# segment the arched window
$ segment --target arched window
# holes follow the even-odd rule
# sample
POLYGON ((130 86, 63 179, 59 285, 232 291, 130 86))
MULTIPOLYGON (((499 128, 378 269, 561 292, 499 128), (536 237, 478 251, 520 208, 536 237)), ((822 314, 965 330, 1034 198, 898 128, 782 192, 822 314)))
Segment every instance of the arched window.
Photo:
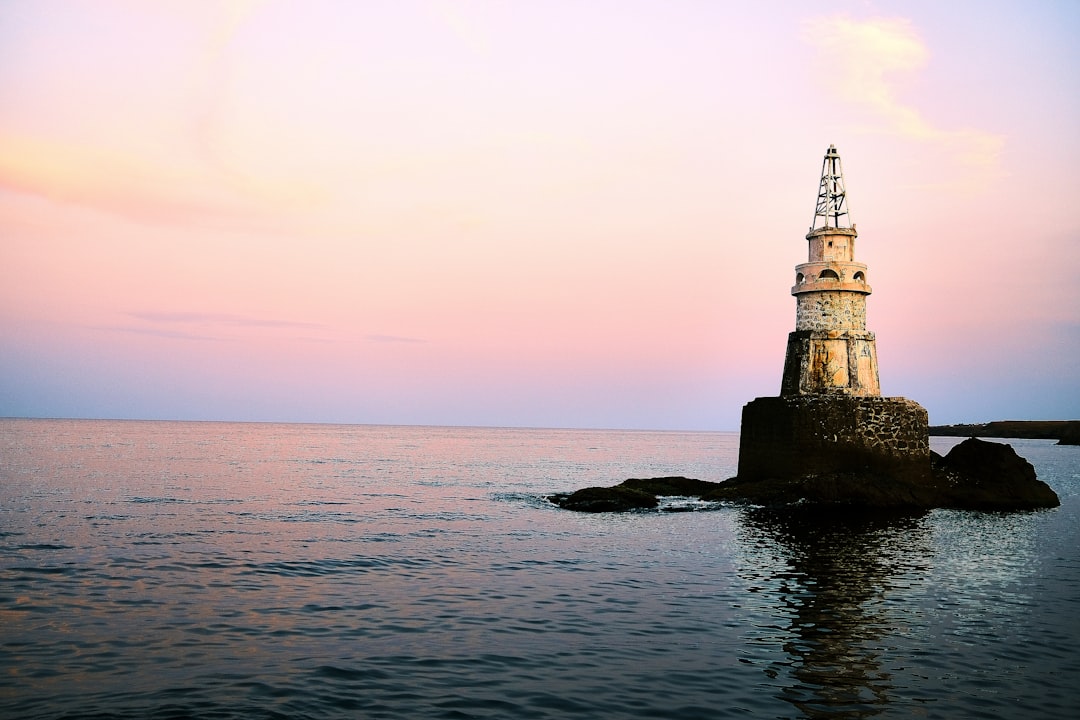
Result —
POLYGON ((866 282, 865 274, 861 271, 857 271, 854 275, 853 278, 854 281, 864 283, 866 282))
POLYGON ((827 268, 822 270, 818 277, 819 280, 839 280, 839 277, 835 271, 831 269, 827 268))
POLYGON ((805 278, 804 277, 803 273, 799 272, 796 276, 796 284, 801 284, 803 283, 805 278))

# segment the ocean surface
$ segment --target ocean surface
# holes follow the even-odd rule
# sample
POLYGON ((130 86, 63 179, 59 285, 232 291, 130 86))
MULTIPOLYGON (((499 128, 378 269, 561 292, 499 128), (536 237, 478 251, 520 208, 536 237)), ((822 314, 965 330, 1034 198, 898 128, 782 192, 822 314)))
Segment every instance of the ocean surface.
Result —
MULTIPOLYGON (((675 474, 721 481, 736 472, 738 434, 720 433, 0 419, 0 718, 948 718, 1067 718, 1080 707, 1080 448, 1026 440, 1009 441, 1062 497, 1056 510, 1009 514, 944 511, 885 518, 772 513, 728 506, 670 506, 673 511, 588 515, 555 509, 544 495, 631 478, 675 474)), ((957 440, 933 437, 941 452, 957 440)))

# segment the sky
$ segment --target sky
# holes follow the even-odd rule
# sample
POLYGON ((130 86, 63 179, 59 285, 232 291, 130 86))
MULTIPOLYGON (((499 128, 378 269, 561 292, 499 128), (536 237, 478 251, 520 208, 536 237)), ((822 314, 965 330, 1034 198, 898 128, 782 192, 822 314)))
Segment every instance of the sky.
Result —
POLYGON ((735 430, 745 402, 778 394, 788 331, 795 329, 794 266, 805 261, 823 154, 834 143, 842 156, 851 213, 859 232, 855 259, 869 266, 868 328, 876 333, 883 395, 913 398, 929 410, 931 424, 1080 417, 1080 1, 734 2, 699 0, 370 0, 3 0, 0 4, 0 416, 735 430))

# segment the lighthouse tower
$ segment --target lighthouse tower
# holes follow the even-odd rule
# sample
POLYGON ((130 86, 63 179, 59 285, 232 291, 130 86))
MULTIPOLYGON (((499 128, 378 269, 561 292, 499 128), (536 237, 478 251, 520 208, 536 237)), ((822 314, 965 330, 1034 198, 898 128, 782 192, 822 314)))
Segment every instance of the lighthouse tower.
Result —
POLYGON ((780 396, 756 398, 743 407, 738 476, 744 480, 775 479, 818 483, 839 475, 855 476, 876 483, 899 478, 926 478, 930 470, 927 411, 904 397, 881 397, 874 333, 866 329, 866 297, 871 293, 866 265, 855 261, 856 228, 851 219, 840 158, 835 146, 830 146, 824 157, 814 218, 807 235, 808 261, 795 267, 796 325, 789 335, 780 396))
POLYGON ((880 387, 874 334, 866 330, 866 297, 872 292, 867 280, 867 266, 854 260, 856 229, 851 219, 840 156, 831 144, 824 157, 814 218, 806 238, 808 242, 808 262, 796 265, 795 284, 791 291, 797 300, 796 328, 789 336, 780 396, 835 393, 857 396, 879 396, 880 387))

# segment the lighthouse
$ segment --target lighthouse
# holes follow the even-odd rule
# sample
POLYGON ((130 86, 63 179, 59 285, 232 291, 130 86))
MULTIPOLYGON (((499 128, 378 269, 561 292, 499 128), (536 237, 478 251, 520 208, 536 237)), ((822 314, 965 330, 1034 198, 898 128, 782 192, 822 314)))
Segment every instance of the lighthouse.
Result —
POLYGON ((856 227, 851 216, 840 156, 831 144, 824 156, 813 220, 806 236, 808 247, 807 261, 796 265, 791 293, 796 299, 795 331, 789 332, 780 396, 757 398, 743 406, 738 476, 742 480, 778 479, 798 483, 829 483, 828 478, 857 477, 860 482, 880 483, 927 478, 930 471, 927 411, 916 402, 900 397, 881 396, 875 337, 866 327, 866 298, 871 294, 868 267, 855 259, 856 227))
POLYGON ((808 261, 795 267, 795 283, 791 290, 797 301, 795 331, 789 334, 781 391, 782 396, 835 393, 857 396, 879 396, 880 386, 874 333, 866 330, 866 297, 871 293, 866 265, 855 261, 855 242, 858 235, 851 217, 840 157, 835 147, 830 145, 824 157, 814 218, 806 238, 808 245, 808 261))

